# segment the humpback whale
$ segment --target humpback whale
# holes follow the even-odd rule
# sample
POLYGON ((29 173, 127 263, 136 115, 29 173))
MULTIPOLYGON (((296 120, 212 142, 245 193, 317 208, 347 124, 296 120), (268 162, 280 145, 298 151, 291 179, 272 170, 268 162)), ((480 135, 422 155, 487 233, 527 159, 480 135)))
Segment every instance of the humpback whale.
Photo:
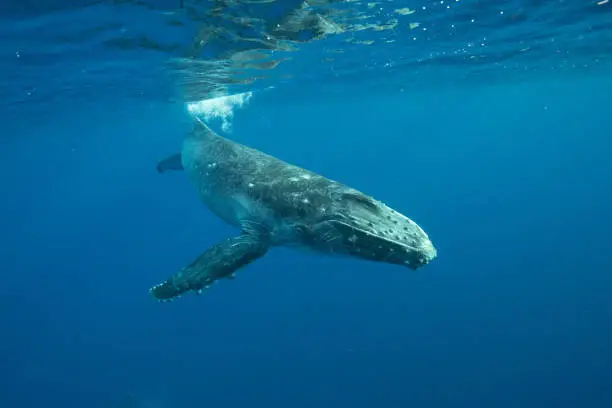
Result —
POLYGON ((150 292, 157 300, 168 301, 190 291, 200 293, 220 278, 232 279, 236 271, 263 256, 274 246, 305 247, 320 253, 354 257, 370 261, 400 265, 415 270, 431 262, 437 256, 437 251, 426 233, 414 221, 377 200, 355 189, 225 138, 215 133, 203 122, 196 118, 193 128, 184 139, 181 152, 170 156, 158 163, 157 171, 161 173, 171 170, 185 171, 195 186, 200 200, 218 217, 239 229, 240 233, 210 247, 189 264, 163 282, 150 288, 150 292))

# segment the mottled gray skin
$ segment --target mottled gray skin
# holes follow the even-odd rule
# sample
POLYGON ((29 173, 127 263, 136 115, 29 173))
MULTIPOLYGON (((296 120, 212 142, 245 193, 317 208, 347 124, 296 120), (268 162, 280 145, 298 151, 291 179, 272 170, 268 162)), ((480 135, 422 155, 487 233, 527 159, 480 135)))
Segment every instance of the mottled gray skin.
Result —
POLYGON ((157 299, 168 300, 189 291, 199 292, 220 278, 233 278, 234 271, 264 255, 272 246, 295 246, 304 247, 323 253, 350 256, 373 261, 402 265, 414 270, 428 263, 436 257, 436 251, 426 233, 413 221, 382 203, 354 189, 217 135, 201 122, 197 120, 193 131, 185 138, 181 154, 172 156, 158 163, 158 171, 185 170, 196 187, 200 199, 218 216, 226 222, 241 229, 241 234, 226 240, 210 248, 191 264, 164 282, 152 288, 151 292, 157 299))

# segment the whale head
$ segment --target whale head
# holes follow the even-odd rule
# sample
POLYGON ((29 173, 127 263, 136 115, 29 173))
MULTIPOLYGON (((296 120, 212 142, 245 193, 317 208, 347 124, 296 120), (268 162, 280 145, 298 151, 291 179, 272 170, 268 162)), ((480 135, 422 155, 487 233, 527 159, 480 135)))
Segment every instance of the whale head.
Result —
POLYGON ((411 269, 415 270, 431 262, 437 255, 437 251, 426 233, 413 220, 378 201, 356 190, 346 188, 340 195, 332 212, 314 226, 313 231, 317 248, 329 252, 351 256, 372 261, 402 265, 411 269))

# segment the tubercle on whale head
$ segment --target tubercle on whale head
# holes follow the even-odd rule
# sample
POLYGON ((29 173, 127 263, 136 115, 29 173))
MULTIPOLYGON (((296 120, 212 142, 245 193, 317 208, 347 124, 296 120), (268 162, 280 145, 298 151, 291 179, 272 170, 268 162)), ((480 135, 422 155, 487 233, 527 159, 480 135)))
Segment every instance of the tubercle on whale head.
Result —
POLYGON ((335 211, 315 227, 320 242, 327 251, 343 254, 373 261, 401 265, 415 270, 426 265, 437 257, 437 251, 432 242, 422 228, 409 218, 378 201, 356 190, 348 189, 343 191, 335 211))

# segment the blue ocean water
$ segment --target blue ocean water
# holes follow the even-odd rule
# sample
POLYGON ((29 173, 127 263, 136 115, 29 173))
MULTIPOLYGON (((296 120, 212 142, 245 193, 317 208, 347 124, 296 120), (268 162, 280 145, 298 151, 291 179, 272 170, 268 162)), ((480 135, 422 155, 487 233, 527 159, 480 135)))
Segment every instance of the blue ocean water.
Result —
POLYGON ((341 30, 321 36, 304 29, 286 36, 271 29, 300 2, 214 2, 72 0, 59 2, 4 2, 0 7, 0 100, 1 270, 0 321, 0 407, 176 408, 265 406, 270 407, 612 407, 612 216, 611 71, 612 3, 585 1, 350 2, 312 7, 341 30), (439 251, 434 262, 415 272, 400 267, 277 249, 200 296, 186 296, 172 303, 157 303, 147 291, 215 243, 237 232, 202 206, 185 174, 157 174, 156 162, 177 151, 196 114, 228 137, 369 193, 410 216, 426 230, 439 251))

